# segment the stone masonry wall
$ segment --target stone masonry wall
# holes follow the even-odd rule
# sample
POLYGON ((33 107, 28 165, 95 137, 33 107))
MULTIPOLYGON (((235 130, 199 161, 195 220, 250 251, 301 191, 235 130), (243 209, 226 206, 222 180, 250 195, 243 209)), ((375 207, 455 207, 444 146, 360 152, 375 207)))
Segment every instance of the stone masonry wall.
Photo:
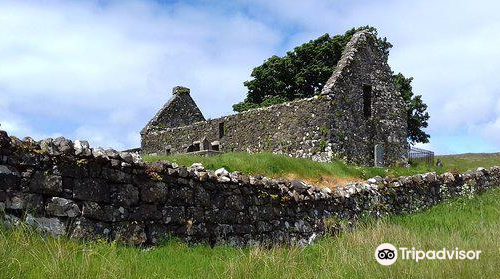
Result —
POLYGON ((36 142, 28 138, 22 141, 10 137, 0 130, 0 217, 7 226, 14 226, 24 221, 42 231, 58 235, 90 239, 100 238, 115 239, 128 244, 141 245, 157 244, 164 236, 172 235, 191 243, 205 243, 213 245, 223 243, 238 246, 261 244, 307 244, 325 232, 325 218, 335 216, 328 220, 351 221, 363 216, 377 217, 392 214, 401 214, 419 211, 455 196, 471 196, 500 186, 500 168, 480 169, 463 173, 426 174, 392 179, 376 177, 361 183, 354 183, 336 190, 322 189, 298 181, 274 180, 263 177, 250 177, 236 172, 228 174, 226 170, 209 171, 197 163, 190 167, 182 167, 165 162, 146 164, 131 154, 117 152, 113 150, 91 149, 86 142, 78 141, 72 142, 63 138, 51 139, 36 142))
POLYGON ((221 151, 229 152, 237 151, 246 152, 260 152, 265 151, 299 157, 312 158, 318 161, 329 161, 336 151, 336 138, 333 131, 334 108, 326 95, 292 102, 282 105, 278 105, 249 111, 220 118, 195 123, 191 125, 182 127, 152 130, 142 135, 141 149, 144 154, 165 154, 167 149, 172 153, 186 153, 187 144, 198 141, 204 137, 211 142, 219 141, 221 151), (223 125, 223 136, 219 134, 220 125, 223 125))
POLYGON ((182 126, 205 120, 203 115, 190 95, 190 89, 180 86, 175 86, 172 91, 173 96, 158 112, 145 127, 141 133, 147 130, 151 127, 162 127, 166 128, 182 126))
POLYGON ((357 32, 346 47, 345 51, 334 72, 323 88, 321 94, 330 96, 338 109, 333 120, 339 132, 339 152, 343 154, 348 158, 354 158, 353 162, 369 165, 374 165, 374 148, 377 143, 384 147, 385 165, 395 164, 399 162, 406 162, 408 149, 407 138, 407 123, 405 106, 400 93, 396 91, 391 70, 387 62, 387 56, 379 49, 376 39, 367 32, 357 32), (367 116, 364 111, 365 102, 370 102, 370 112, 367 116), (364 100, 364 89, 369 90, 370 100, 364 100))
POLYGON ((0 211, 7 213, 4 217, 8 224, 13 225, 23 220, 43 231, 59 235, 91 239, 97 238, 116 239, 122 242, 136 245, 154 244, 170 234, 191 243, 228 243, 235 245, 285 243, 306 243, 321 223, 314 209, 307 205, 307 201, 295 201, 289 190, 294 187, 301 192, 310 191, 316 195, 327 196, 319 189, 310 187, 300 182, 278 181, 260 177, 250 177, 237 173, 228 173, 224 170, 215 171, 205 170, 201 165, 194 165, 188 168, 164 162, 151 164, 145 164, 131 154, 117 152, 113 150, 91 149, 86 142, 78 141, 73 142, 63 138, 51 139, 36 142, 28 138, 22 141, 15 138, 9 138, 5 132, 0 132, 0 211))

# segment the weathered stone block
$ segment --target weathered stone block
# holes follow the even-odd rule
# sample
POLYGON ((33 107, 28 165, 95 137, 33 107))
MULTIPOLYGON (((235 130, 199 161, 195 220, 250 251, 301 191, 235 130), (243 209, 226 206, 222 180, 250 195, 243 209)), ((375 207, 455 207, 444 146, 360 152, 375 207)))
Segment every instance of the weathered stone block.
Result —
POLYGON ((246 215, 242 212, 226 209, 220 209, 222 210, 214 209, 216 210, 211 210, 206 212, 205 216, 207 221, 215 223, 223 223, 227 224, 238 223, 245 221, 246 217, 246 215))
POLYGON ((313 229, 309 223, 303 220, 299 220, 294 223, 295 232, 296 231, 302 234, 309 234, 313 232, 313 229))
POLYGON ((168 224, 171 223, 178 224, 182 224, 186 222, 185 209, 183 206, 165 206, 162 210, 163 219, 164 223, 168 224))
POLYGON ((29 186, 30 191, 37 193, 57 195, 63 191, 62 178, 61 176, 39 171, 38 171, 33 174, 29 186))
POLYGON ((0 130, 0 150, 6 150, 10 149, 11 145, 11 140, 8 135, 6 131, 0 130))
POLYGON ((43 196, 38 194, 24 194, 25 206, 25 211, 31 213, 40 213, 40 214, 44 212, 44 203, 43 196))
POLYGON ((247 241, 245 237, 236 235, 232 235, 234 236, 228 236, 227 239, 224 240, 224 243, 234 247, 242 247, 246 245, 247 245, 247 241))
POLYGON ((192 240, 190 241, 195 240, 194 242, 200 243, 201 242, 205 242, 206 239, 209 235, 210 234, 205 223, 198 223, 189 221, 183 226, 181 227, 184 229, 182 233, 188 236, 193 236, 189 239, 192 240))
POLYGON ((170 191, 170 194, 167 202, 173 205, 188 205, 193 204, 193 191, 191 188, 185 187, 180 188, 176 187, 172 187, 170 191))
POLYGON ((103 222, 93 221, 86 218, 80 217, 73 223, 73 227, 70 236, 74 238, 79 238, 92 240, 101 239, 109 239, 111 232, 111 226, 108 224, 103 222))
POLYGON ((263 206, 255 207, 255 206, 249 208, 249 213, 252 219, 255 220, 268 221, 272 220, 276 217, 277 213, 275 209, 273 207, 269 206, 263 206))
POLYGON ((233 227, 231 225, 225 224, 217 224, 213 229, 213 233, 216 238, 219 237, 224 238, 234 233, 233 227))
POLYGON ((71 218, 79 216, 81 212, 77 204, 74 202, 70 200, 62 198, 56 197, 52 197, 49 202, 48 202, 46 207, 46 211, 49 215, 56 216, 65 217, 69 217, 71 218))
POLYGON ((74 143, 74 145, 75 155, 80 156, 85 156, 87 157, 92 155, 92 150, 91 150, 88 142, 86 141, 75 140, 74 143))
POLYGON ((2 224, 7 228, 13 228, 18 227, 22 223, 20 218, 17 217, 13 215, 7 214, 0 214, 0 219, 3 223, 2 224))
POLYGON ((104 180, 96 178, 80 178, 74 180, 73 197, 75 199, 87 201, 102 202, 110 203, 110 188, 104 180))
POLYGON ((186 218, 191 220, 194 222, 204 222, 205 218, 205 214, 203 209, 199 207, 195 206, 191 206, 193 207, 187 207, 186 210, 186 218))
POLYGON ((102 169, 102 177, 107 180, 113 183, 131 183, 132 181, 132 175, 121 170, 108 168, 106 168, 106 167, 102 169))
POLYGON ((93 159, 89 158, 90 159, 86 160, 85 168, 88 169, 88 176, 95 178, 100 178, 102 173, 103 165, 104 162, 96 159, 98 158, 93 159))
POLYGON ((151 224, 147 224, 147 237, 150 242, 154 245, 158 245, 159 244, 163 241, 169 238, 172 233, 172 231, 165 225, 163 224, 153 223, 151 224))
POLYGON ((187 171, 187 167, 183 166, 178 169, 178 172, 179 170, 178 175, 183 178, 187 178, 189 174, 188 169, 187 171))
POLYGON ((194 191, 194 204, 198 206, 206 207, 210 206, 210 195, 208 191, 207 191, 202 187, 196 187, 194 191))
POLYGON ((272 231, 273 227, 268 223, 263 221, 259 221, 257 224, 257 230, 259 233, 263 233, 272 231))
POLYGON ((88 175, 87 162, 89 162, 85 159, 79 159, 81 160, 71 161, 67 161, 59 162, 57 165, 58 175, 60 175, 64 177, 72 177, 70 178, 79 177, 87 177, 88 175))
POLYGON ((5 191, 1 190, 0 191, 0 202, 5 202, 7 198, 7 195, 5 191))
POLYGON ((5 206, 7 209, 16 210, 21 210, 25 208, 26 206, 26 201, 24 197, 21 193, 17 193, 13 195, 8 196, 6 201, 5 206))
POLYGON ((234 210, 243 210, 245 207, 244 201, 242 197, 243 196, 235 195, 230 195, 232 196, 228 196, 225 203, 226 208, 234 210))
POLYGON ((225 198, 222 193, 215 193, 211 195, 210 200, 210 204, 212 208, 216 208, 221 209, 225 207, 225 198))
POLYGON ((163 213, 158 210, 158 206, 155 204, 142 204, 138 206, 130 209, 129 216, 129 220, 136 221, 154 220, 156 221, 161 220, 163 216, 162 214, 163 213))
POLYGON ((131 184, 118 184, 111 188, 113 188, 113 192, 111 196, 112 203, 115 204, 123 205, 129 207, 138 204, 139 200, 139 191, 137 187, 131 184))
POLYGON ((143 244, 147 241, 147 237, 145 231, 145 226, 143 222, 139 222, 133 221, 135 222, 118 222, 113 225, 113 238, 123 243, 134 245, 139 245, 143 244))
POLYGON ((83 202, 82 216, 84 217, 98 220, 107 222, 122 221, 127 219, 128 215, 128 210, 123 207, 116 207, 109 205, 102 205, 98 203, 94 202, 83 202))
POLYGON ((249 224, 233 224, 233 229, 236 234, 251 234, 255 232, 255 229, 253 225, 249 224))
POLYGON ((66 227, 64 223, 62 221, 57 218, 35 217, 29 214, 26 217, 26 223, 29 225, 42 232, 51 234, 57 236, 65 235, 66 233, 66 227))
POLYGON ((20 187, 20 183, 21 179, 20 178, 20 174, 16 171, 14 171, 10 169, 6 166, 4 165, 0 165, 0 190, 14 189, 18 189, 20 187))
POLYGON ((141 189, 141 199, 143 202, 152 203, 163 203, 167 200, 168 194, 168 188, 166 184, 162 182, 158 181, 150 181, 140 185, 141 189))

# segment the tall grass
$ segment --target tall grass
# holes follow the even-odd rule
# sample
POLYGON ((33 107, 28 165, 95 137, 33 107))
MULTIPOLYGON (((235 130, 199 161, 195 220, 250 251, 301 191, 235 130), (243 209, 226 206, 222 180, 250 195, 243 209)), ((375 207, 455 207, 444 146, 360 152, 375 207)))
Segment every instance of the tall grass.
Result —
POLYGON ((297 178, 320 183, 326 179, 327 183, 330 177, 345 178, 344 180, 367 179, 376 176, 384 176, 395 177, 403 175, 410 175, 433 171, 440 173, 451 170, 465 171, 469 169, 475 169, 478 167, 490 167, 496 165, 500 165, 500 154, 482 154, 446 156, 437 157, 445 164, 443 168, 421 164, 408 167, 397 167, 385 168, 365 167, 349 165, 341 161, 336 161, 329 163, 324 163, 314 162, 308 159, 294 158, 268 153, 225 153, 220 155, 209 157, 181 154, 182 155, 160 156, 147 156, 143 159, 150 162, 154 161, 165 160, 188 166, 194 163, 201 162, 206 168, 214 170, 223 167, 230 171, 240 171, 247 174, 258 175, 263 175, 271 177, 297 178))
POLYGON ((433 278, 499 278, 500 268, 500 190, 493 190, 472 199, 461 198, 434 207, 422 213, 369 221, 353 232, 323 238, 314 244, 305 248, 291 247, 276 247, 271 249, 255 248, 240 249, 223 246, 212 248, 204 246, 190 246, 172 241, 154 249, 143 249, 102 242, 87 243, 63 238, 43 237, 27 228, 0 231, 0 278, 208 278, 433 278), (374 259, 375 247, 384 242, 392 243, 397 247, 415 247, 422 250, 437 250, 444 249, 482 250, 480 260, 424 260, 417 262, 399 259, 392 266, 381 266, 374 259))
POLYGON ((466 154, 450 155, 438 156, 437 158, 442 161, 446 169, 455 169, 459 171, 465 171, 471 169, 475 169, 478 167, 482 167, 487 168, 500 165, 500 153, 478 153, 476 154, 466 154))

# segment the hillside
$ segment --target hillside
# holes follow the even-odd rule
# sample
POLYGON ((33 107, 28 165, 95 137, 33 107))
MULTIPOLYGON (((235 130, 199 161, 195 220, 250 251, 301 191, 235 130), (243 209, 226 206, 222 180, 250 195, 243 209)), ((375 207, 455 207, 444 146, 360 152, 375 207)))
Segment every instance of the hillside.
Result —
POLYGON ((464 171, 470 169, 474 169, 478 167, 485 167, 485 168, 497 165, 500 165, 500 153, 465 153, 467 154, 445 155, 441 156, 437 156, 443 163, 446 168, 455 169, 460 171, 464 171))
POLYGON ((395 177, 405 175, 410 175, 434 171, 440 173, 452 170, 463 172, 481 167, 487 168, 496 165, 500 165, 500 153, 484 154, 463 154, 457 155, 437 156, 436 159, 440 159, 443 164, 443 168, 439 168, 435 166, 421 165, 406 167, 376 168, 372 167, 362 167, 349 165, 341 161, 335 161, 331 163, 324 163, 314 162, 308 159, 292 158, 280 155, 265 153, 257 153, 253 154, 245 153, 225 153, 221 155, 210 157, 204 157, 191 155, 151 156, 145 157, 144 160, 149 162, 165 160, 188 166, 194 163, 202 163, 206 168, 214 170, 223 167, 230 171, 239 171, 247 174, 256 175, 262 175, 277 178, 285 178, 300 179, 319 186, 332 187, 344 184, 351 181, 357 181, 367 179, 376 176, 384 176, 395 177))

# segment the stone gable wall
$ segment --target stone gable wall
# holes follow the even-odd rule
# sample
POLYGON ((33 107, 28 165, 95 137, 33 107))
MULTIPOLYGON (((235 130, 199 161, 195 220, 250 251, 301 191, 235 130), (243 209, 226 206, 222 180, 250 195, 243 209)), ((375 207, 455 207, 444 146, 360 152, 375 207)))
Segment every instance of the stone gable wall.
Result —
POLYGON ((22 141, 8 137, 5 132, 0 131, 0 217, 7 226, 14 226, 23 221, 42 231, 54 234, 87 239, 106 238, 136 245, 154 245, 167 236, 172 235, 190 243, 206 243, 212 245, 223 243, 238 246, 261 244, 307 244, 326 232, 324 219, 335 216, 333 225, 346 221, 354 221, 362 216, 380 217, 390 214, 402 214, 420 211, 452 197, 461 196, 471 196, 500 186, 500 168, 480 169, 463 173, 426 174, 392 179, 376 177, 361 183, 354 183, 336 190, 322 189, 298 181, 274 180, 263 177, 253 177, 221 170, 215 171, 205 170, 199 163, 187 168, 165 162, 146 164, 130 153, 120 153, 113 150, 91 149, 86 142, 78 141, 74 142, 61 138, 36 142, 28 138, 22 141))
POLYGON ((342 57, 330 79, 326 83, 321 93, 323 95, 330 95, 336 104, 339 111, 334 119, 334 125, 342 134, 338 151, 348 158, 356 158, 352 161, 365 165, 374 165, 374 148, 377 143, 384 147, 384 162, 388 165, 406 161, 408 154, 406 109, 400 93, 395 90, 394 82, 391 69, 387 63, 387 57, 378 47, 376 38, 366 32, 357 32, 346 47, 342 57), (364 108, 363 89, 367 85, 371 90, 371 113, 369 117, 364 115, 364 108))
POLYGON ((140 133, 144 133, 153 127, 166 128, 176 127, 189 125, 193 123, 205 120, 204 116, 190 95, 190 90, 191 89, 179 86, 175 86, 172 91, 173 96, 171 98, 158 112, 144 128, 140 133))

